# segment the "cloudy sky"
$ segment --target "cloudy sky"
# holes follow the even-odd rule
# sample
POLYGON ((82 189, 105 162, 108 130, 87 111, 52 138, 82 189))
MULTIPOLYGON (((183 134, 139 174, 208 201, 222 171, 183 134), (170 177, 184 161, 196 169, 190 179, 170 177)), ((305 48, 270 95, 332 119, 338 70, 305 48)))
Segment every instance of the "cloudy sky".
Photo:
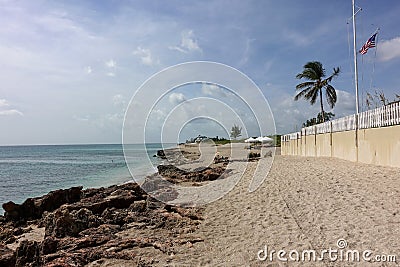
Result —
MULTIPOLYGON (((297 82, 295 76, 307 61, 317 60, 322 62, 328 73, 335 67, 341 67, 342 73, 333 83, 338 93, 338 102, 333 111, 338 118, 355 112, 355 106, 351 43, 351 0, 263 1, 97 1, 56 1, 30 0, 22 1, 0 0, 0 144, 120 143, 125 110, 136 91, 148 78, 167 67, 188 61, 213 61, 232 66, 245 74, 256 83, 269 103, 274 117, 277 133, 293 132, 307 119, 315 116, 319 105, 311 106, 305 101, 293 102, 297 82)), ((365 97, 366 91, 382 90, 388 99, 393 100, 395 93, 400 94, 400 31, 400 1, 394 0, 371 1, 359 0, 356 4, 363 9, 357 14, 358 48, 362 45, 379 26, 378 50, 372 49, 363 57, 359 56, 360 70, 360 95, 365 97)), ((219 100, 231 98, 227 90, 199 84, 182 87, 170 92, 153 109, 154 124, 158 124, 172 107, 192 98, 213 95, 219 100)), ((196 122, 183 127, 181 139, 194 134, 224 135, 218 122, 201 118, 196 122)), ((209 109, 220 109, 210 104, 209 109)), ((273 132, 270 128, 262 134, 273 132)))

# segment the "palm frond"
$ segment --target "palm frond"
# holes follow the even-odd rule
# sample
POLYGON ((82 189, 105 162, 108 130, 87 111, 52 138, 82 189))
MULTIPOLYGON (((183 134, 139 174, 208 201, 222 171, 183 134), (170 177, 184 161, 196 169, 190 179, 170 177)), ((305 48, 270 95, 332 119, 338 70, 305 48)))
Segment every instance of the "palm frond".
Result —
POLYGON ((304 96, 304 98, 308 99, 312 105, 315 103, 318 96, 319 88, 317 87, 312 87, 311 90, 308 91, 304 96))
POLYGON ((330 107, 333 108, 335 105, 337 101, 337 96, 336 91, 334 87, 330 85, 327 85, 326 88, 326 95, 327 101, 330 107))
POLYGON ((325 70, 320 62, 316 61, 311 61, 313 62, 309 62, 304 65, 304 69, 312 69, 316 74, 319 78, 325 77, 325 70))
POLYGON ((340 68, 338 67, 336 68, 334 68, 333 71, 332 75, 327 78, 326 80, 327 82, 331 82, 334 77, 338 76, 340 72, 340 68))
POLYGON ((314 82, 304 82, 302 83, 301 83, 297 85, 296 84, 296 88, 297 90, 302 89, 306 87, 309 87, 314 85, 314 82))
POLYGON ((310 101, 311 105, 314 105, 316 101, 316 98, 317 100, 319 93, 318 95, 320 88, 318 91, 318 89, 312 94, 310 94, 310 101))
POLYGON ((303 98, 308 99, 304 96, 313 88, 311 87, 309 87, 299 92, 294 98, 295 102, 296 101, 301 98, 303 98))

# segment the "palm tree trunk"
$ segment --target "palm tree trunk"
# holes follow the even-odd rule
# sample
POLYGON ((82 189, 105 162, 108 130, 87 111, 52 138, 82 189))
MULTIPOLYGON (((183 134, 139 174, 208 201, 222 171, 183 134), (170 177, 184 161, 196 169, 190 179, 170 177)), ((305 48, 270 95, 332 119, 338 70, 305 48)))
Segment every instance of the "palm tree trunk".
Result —
POLYGON ((322 122, 325 122, 325 114, 323 106, 322 90, 322 89, 319 90, 320 96, 320 102, 321 108, 322 122))

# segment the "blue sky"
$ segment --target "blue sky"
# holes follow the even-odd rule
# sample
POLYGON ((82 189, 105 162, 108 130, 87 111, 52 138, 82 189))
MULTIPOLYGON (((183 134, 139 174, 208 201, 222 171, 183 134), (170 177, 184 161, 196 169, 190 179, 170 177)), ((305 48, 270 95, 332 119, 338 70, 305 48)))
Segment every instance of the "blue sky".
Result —
MULTIPOLYGON (((332 83, 338 91, 338 102, 333 111, 338 118, 355 112, 354 87, 352 69, 352 54, 349 55, 349 33, 352 45, 351 20, 351 0, 325 1, 318 0, 304 1, 96 1, 16 1, 0 0, 0 81, 0 144, 116 143, 120 143, 124 113, 130 100, 139 86, 152 75, 172 65, 190 61, 214 61, 229 65, 246 74, 257 84, 270 104, 278 133, 287 133, 299 128, 304 121, 318 113, 318 103, 312 107, 305 101, 294 102, 295 86, 299 81, 294 78, 307 61, 317 60, 322 62, 328 73, 335 67, 341 67, 341 75, 332 83)), ((359 56, 360 68, 360 96, 365 95, 366 91, 382 90, 389 99, 400 93, 400 77, 397 73, 400 68, 400 17, 400 1, 374 1, 360 0, 356 2, 363 10, 357 15, 358 39, 359 48, 379 26, 377 54, 373 48, 363 57, 359 56)), ((187 99, 195 95, 188 89, 175 92, 174 98, 187 99)), ((184 130, 189 134, 208 129, 204 123, 204 129, 197 125, 191 130, 184 130)), ((198 133, 211 135, 222 134, 220 129, 198 133)))

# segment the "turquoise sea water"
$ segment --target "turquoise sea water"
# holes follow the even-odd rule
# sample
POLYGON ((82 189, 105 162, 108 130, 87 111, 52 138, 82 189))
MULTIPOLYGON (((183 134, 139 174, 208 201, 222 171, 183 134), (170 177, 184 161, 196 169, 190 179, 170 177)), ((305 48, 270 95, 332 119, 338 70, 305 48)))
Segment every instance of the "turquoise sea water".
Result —
MULTIPOLYGON (((75 186, 82 186, 85 188, 107 186, 132 181, 132 178, 125 162, 122 145, 118 144, 98 144, 94 145, 49 145, 27 146, 0 146, 0 204, 10 201, 21 203, 28 197, 34 197, 43 195, 53 190, 75 186)), ((162 148, 160 144, 146 144, 147 152, 144 150, 142 145, 129 145, 129 163, 135 167, 135 178, 143 177, 154 172, 154 168, 149 168, 146 164, 149 158, 155 166, 160 163, 158 158, 153 157, 157 150, 162 148)), ((0 214, 3 214, 3 210, 0 206, 0 214)))

